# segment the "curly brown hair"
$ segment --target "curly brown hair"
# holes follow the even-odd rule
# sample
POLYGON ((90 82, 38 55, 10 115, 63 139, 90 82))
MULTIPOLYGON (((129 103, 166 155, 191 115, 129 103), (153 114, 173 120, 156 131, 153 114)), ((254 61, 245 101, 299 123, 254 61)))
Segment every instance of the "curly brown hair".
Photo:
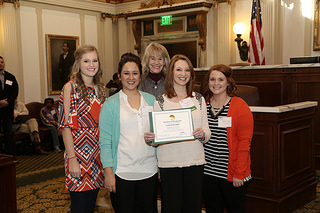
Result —
POLYGON ((101 69, 99 57, 98 52, 95 46, 89 45, 83 45, 76 50, 74 54, 75 60, 74 65, 73 65, 70 79, 76 83, 81 94, 81 98, 88 104, 89 104, 89 102, 87 98, 88 94, 88 92, 84 82, 81 75, 80 65, 80 61, 81 61, 83 55, 92 52, 96 52, 98 58, 99 64, 99 68, 93 79, 93 83, 98 87, 98 96, 102 103, 105 101, 105 97, 106 93, 105 92, 105 88, 102 79, 102 69, 101 69))
POLYGON ((210 99, 213 95, 213 94, 209 88, 208 86, 210 75, 212 71, 219 71, 224 74, 227 79, 228 84, 227 91, 228 96, 233 97, 231 96, 235 96, 235 92, 237 89, 236 84, 233 78, 232 77, 232 68, 229 66, 222 64, 217 64, 219 65, 215 65, 210 68, 207 73, 203 79, 203 81, 200 87, 201 94, 202 94, 206 101, 210 99))
POLYGON ((190 60, 186 56, 181 54, 178 54, 173 56, 169 64, 169 67, 167 75, 165 81, 165 95, 169 98, 176 97, 177 95, 174 89, 174 73, 174 67, 176 62, 180 60, 183 60, 187 62, 189 66, 190 70, 190 75, 191 73, 190 79, 186 86, 187 93, 187 97, 193 97, 192 95, 193 83, 195 76, 195 72, 192 64, 190 60))

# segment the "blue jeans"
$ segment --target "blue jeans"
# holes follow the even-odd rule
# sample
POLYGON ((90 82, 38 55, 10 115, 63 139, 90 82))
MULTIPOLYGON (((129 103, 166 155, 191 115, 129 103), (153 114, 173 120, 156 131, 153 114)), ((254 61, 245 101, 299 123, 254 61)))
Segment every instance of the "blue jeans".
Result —
POLYGON ((53 146, 54 148, 60 145, 58 134, 58 129, 56 127, 52 126, 48 126, 48 128, 51 134, 53 142, 53 146))

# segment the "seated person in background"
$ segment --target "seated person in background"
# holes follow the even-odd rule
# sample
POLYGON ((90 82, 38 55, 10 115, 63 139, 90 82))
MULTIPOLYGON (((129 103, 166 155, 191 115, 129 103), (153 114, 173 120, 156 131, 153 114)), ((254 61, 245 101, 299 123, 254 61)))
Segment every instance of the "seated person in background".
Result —
POLYGON ((113 76, 113 80, 111 80, 107 83, 106 88, 110 89, 109 90, 109 97, 113 95, 114 94, 115 94, 121 90, 122 86, 118 76, 118 73, 114 73, 113 76))
POLYGON ((57 110, 54 106, 53 108, 54 101, 53 98, 46 98, 44 102, 45 106, 40 111, 40 116, 43 123, 49 130, 51 134, 53 142, 54 151, 56 152, 60 152, 61 151, 59 147, 60 144, 58 136, 61 132, 59 134, 58 127, 58 121, 57 110))
POLYGON ((29 134, 34 147, 36 153, 45 155, 49 154, 49 153, 43 150, 40 145, 40 139, 37 120, 34 118, 30 118, 28 109, 26 107, 24 103, 20 102, 18 102, 16 98, 15 100, 14 111, 14 118, 12 127, 12 131, 15 132, 20 131, 18 132, 23 132, 29 134))

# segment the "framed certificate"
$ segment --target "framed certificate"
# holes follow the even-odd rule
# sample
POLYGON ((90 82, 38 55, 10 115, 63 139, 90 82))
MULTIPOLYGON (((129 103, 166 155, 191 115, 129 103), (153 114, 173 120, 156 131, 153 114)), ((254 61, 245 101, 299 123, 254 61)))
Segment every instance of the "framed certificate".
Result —
POLYGON ((192 133, 194 129, 192 119, 191 108, 186 108, 184 109, 170 110, 155 112, 149 112, 151 132, 155 133, 155 138, 152 143, 155 144, 174 142, 194 139, 192 133))

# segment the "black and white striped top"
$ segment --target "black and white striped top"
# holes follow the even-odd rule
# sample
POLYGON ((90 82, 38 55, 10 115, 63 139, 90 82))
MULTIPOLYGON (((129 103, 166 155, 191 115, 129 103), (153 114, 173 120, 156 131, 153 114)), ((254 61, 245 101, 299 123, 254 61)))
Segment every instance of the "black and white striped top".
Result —
POLYGON ((224 179, 227 179, 228 169, 228 164, 229 154, 227 138, 227 127, 218 127, 218 117, 221 116, 227 116, 228 111, 230 102, 225 106, 220 114, 217 118, 212 118, 210 111, 212 107, 210 103, 208 103, 207 108, 207 112, 209 127, 211 131, 211 137, 208 142, 204 144, 205 156, 206 163, 204 167, 204 174, 213 176, 224 179))
MULTIPOLYGON (((207 112, 209 127, 211 132, 211 136, 208 142, 204 144, 205 157, 206 163, 204 166, 204 174, 220 178, 227 180, 228 170, 229 151, 228 147, 227 134, 227 127, 218 127, 218 117, 227 117, 228 112, 230 104, 230 100, 223 108, 219 114, 214 119, 211 115, 210 111, 212 107, 210 103, 208 103, 207 108, 207 112)), ((251 173, 248 177, 244 178, 244 183, 252 179, 251 173)))

